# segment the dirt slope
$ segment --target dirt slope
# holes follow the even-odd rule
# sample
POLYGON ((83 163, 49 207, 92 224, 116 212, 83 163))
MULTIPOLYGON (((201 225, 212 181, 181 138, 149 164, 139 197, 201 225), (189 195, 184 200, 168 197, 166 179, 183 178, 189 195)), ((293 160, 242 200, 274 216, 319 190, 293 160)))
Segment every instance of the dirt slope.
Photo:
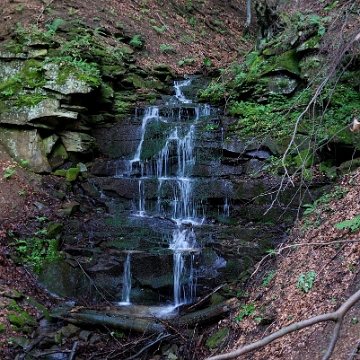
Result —
POLYGON ((139 39, 144 39, 144 45, 137 53, 138 63, 145 67, 151 67, 160 63, 167 63, 178 75, 202 71, 204 58, 208 58, 214 67, 222 67, 241 56, 249 48, 250 44, 242 35, 243 27, 246 17, 245 0, 235 1, 207 0, 187 1, 183 0, 171 1, 148 0, 128 1, 111 0, 105 1, 93 1, 69 0, 65 2, 57 0, 49 0, 45 2, 40 0, 12 1, 0 0, 0 20, 3 25, 0 29, 0 40, 6 40, 15 35, 14 31, 20 22, 22 27, 33 26, 47 30, 55 19, 78 21, 80 27, 85 25, 109 34, 113 34, 116 39, 128 41, 135 36, 140 35, 139 39))
MULTIPOLYGON (((237 324, 234 319, 243 309, 219 326, 231 327, 233 340, 223 352, 227 352, 260 339, 284 327, 301 320, 337 310, 359 287, 360 253, 360 223, 356 219, 360 212, 359 200, 360 196, 360 169, 352 174, 348 175, 329 193, 325 193, 317 202, 317 206, 309 208, 310 213, 304 216, 303 220, 292 231, 288 241, 279 248, 277 254, 270 254, 256 269, 245 296, 243 296, 244 306, 254 305, 254 311, 237 324), (299 276, 313 272, 316 276, 305 292, 299 276), (343 224, 344 229, 338 229, 335 224, 343 224)), ((309 360, 322 359, 328 347, 334 327, 333 323, 321 323, 286 336, 251 354, 240 356, 239 359, 276 359, 309 360)), ((351 353, 358 344, 360 336, 360 304, 356 304, 345 317, 338 341, 331 360, 349 359, 351 353)), ((355 348, 355 354, 359 354, 355 348)))

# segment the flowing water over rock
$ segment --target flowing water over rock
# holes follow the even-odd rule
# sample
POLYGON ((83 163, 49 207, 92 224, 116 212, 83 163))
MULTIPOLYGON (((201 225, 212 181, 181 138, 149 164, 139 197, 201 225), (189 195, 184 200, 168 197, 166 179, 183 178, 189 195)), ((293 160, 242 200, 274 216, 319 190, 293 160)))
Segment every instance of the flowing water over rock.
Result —
MULTIPOLYGON (((174 83, 174 95, 166 98, 157 105, 136 109, 134 116, 120 121, 110 128, 103 128, 93 131, 103 156, 95 161, 88 180, 81 184, 81 192, 98 204, 98 213, 85 221, 81 217, 70 220, 63 239, 68 257, 66 263, 49 265, 39 279, 49 290, 62 295, 101 300, 96 290, 101 289, 109 300, 119 303, 156 305, 169 304, 173 307, 192 302, 224 282, 243 281, 253 265, 265 252, 283 239, 287 221, 291 221, 297 213, 297 208, 286 207, 298 190, 294 188, 280 193, 277 201, 264 218, 264 213, 273 201, 277 182, 274 178, 253 175, 260 174, 270 149, 255 145, 245 148, 241 140, 232 137, 225 117, 217 110, 205 104, 197 104, 191 91, 197 78, 174 83), (280 217, 283 227, 274 226, 280 217), (82 273, 86 271, 93 283, 82 273), (75 265, 81 263, 82 269, 75 265)), ((312 200, 302 199, 306 203, 312 200)))

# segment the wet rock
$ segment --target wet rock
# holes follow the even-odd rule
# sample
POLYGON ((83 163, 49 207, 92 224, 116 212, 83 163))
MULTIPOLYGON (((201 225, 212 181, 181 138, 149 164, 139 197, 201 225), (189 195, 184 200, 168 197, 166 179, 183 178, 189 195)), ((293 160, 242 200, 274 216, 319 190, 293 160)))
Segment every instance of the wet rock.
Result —
POLYGON ((95 344, 99 343, 103 341, 102 337, 98 334, 93 334, 95 335, 92 335, 89 341, 90 344, 95 344))
POLYGON ((87 330, 82 330, 79 335, 79 340, 85 341, 86 342, 88 341, 90 336, 91 336, 92 332, 87 330))
POLYGON ((72 202, 64 203, 62 209, 59 211, 59 215, 62 216, 69 216, 78 211, 79 211, 80 207, 80 205, 79 203, 75 201, 70 201, 72 202))
POLYGON ((227 328, 222 328, 216 332, 206 341, 206 345, 210 348, 213 349, 217 348, 225 341, 228 336, 229 332, 229 329, 227 328))
POLYGON ((68 324, 67 326, 62 327, 60 331, 61 331, 62 336, 66 338, 70 338, 74 336, 76 336, 80 334, 81 330, 80 328, 72 324, 68 324))

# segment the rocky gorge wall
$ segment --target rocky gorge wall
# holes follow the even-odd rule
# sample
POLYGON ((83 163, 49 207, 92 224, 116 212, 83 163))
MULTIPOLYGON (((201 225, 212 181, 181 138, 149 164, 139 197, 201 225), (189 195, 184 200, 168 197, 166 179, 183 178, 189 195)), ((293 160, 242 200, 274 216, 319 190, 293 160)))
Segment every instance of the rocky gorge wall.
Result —
MULTIPOLYGON (((167 300, 172 297, 173 259, 168 240, 173 232, 171 217, 156 215, 159 193, 158 181, 151 177, 142 181, 145 190, 139 194, 140 167, 134 167, 124 176, 141 139, 141 122, 145 107, 139 106, 135 113, 134 104, 140 102, 159 106, 160 116, 179 118, 182 123, 196 117, 195 108, 185 104, 181 109, 165 104, 173 89, 174 76, 166 65, 158 64, 149 71, 136 67, 133 56, 134 49, 125 43, 119 48, 109 40, 106 45, 99 43, 96 29, 69 28, 64 33, 78 40, 64 47, 55 41, 50 34, 31 33, 19 36, 19 41, 4 46, 0 54, 0 66, 2 75, 0 125, 1 141, 15 160, 22 166, 40 174, 52 173, 59 176, 67 192, 72 191, 76 199, 70 210, 63 212, 65 225, 62 240, 66 260, 47 264, 39 279, 50 290, 61 295, 73 297, 85 294, 90 299, 97 298, 94 285, 107 291, 111 299, 118 301, 122 291, 124 266, 128 252, 133 251, 132 260, 141 265, 133 267, 134 295, 139 301, 167 300), (128 217, 139 210, 138 205, 143 198, 152 219, 128 217), (83 270, 90 275, 90 283, 83 270)), ((222 282, 244 280, 250 268, 264 252, 283 240, 284 230, 298 214, 301 203, 312 203, 321 189, 340 169, 341 161, 327 163, 325 174, 301 187, 287 186, 277 166, 274 177, 270 171, 273 159, 284 154, 292 137, 239 137, 242 112, 233 112, 241 119, 229 117, 221 111, 214 110, 208 117, 200 118, 194 126, 193 200, 199 214, 204 214, 205 222, 195 232, 203 254, 197 259, 200 295, 222 282)), ((294 49, 285 49, 280 55, 271 53, 267 48, 252 54, 253 60, 249 67, 246 82, 241 84, 238 96, 266 103, 271 93, 291 96, 306 83, 308 77, 305 63, 318 64, 311 60, 312 52, 316 51, 318 38, 309 33, 310 41, 304 41, 294 49)), ((148 127, 143 146, 142 160, 151 160, 161 149, 170 128, 167 122, 155 122, 148 127)), ((309 136, 300 133, 295 136, 297 152, 290 154, 290 166, 300 166, 311 157, 308 150, 312 143, 309 136)), ((200 77, 183 93, 195 100, 199 89, 204 89, 207 83, 200 77)), ((172 196, 173 189, 162 188, 165 198, 172 196)), ((352 139, 348 135, 343 147, 352 147, 352 139)), ((70 202, 67 194, 60 194, 65 203, 70 202)), ((202 91, 202 99, 212 89, 202 91)), ((312 160, 306 162, 309 168, 312 160)))

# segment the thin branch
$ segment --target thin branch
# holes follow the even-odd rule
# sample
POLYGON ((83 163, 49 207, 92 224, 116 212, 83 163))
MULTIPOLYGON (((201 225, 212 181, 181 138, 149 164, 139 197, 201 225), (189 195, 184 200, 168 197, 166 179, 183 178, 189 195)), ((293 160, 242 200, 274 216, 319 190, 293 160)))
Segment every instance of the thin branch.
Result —
POLYGON ((310 243, 297 243, 289 245, 282 247, 275 252, 270 253, 266 255, 261 259, 257 265, 255 271, 251 274, 250 278, 254 276, 258 271, 262 263, 269 257, 275 255, 280 255, 280 254, 283 250, 299 246, 314 246, 318 245, 319 246, 324 246, 336 244, 345 243, 360 242, 360 239, 351 239, 347 240, 336 240, 328 242, 310 243))
POLYGON ((50 0, 47 4, 45 4, 40 13, 38 17, 36 22, 38 23, 46 8, 48 8, 51 3, 55 1, 54 0, 50 0))
POLYGON ((99 290, 94 281, 87 273, 84 269, 80 263, 76 258, 75 260, 80 268, 84 274, 89 280, 92 285, 93 285, 96 290, 105 301, 106 302, 107 302, 112 308, 113 304, 107 300, 103 293, 99 290))
POLYGON ((358 340, 355 345, 351 352, 350 356, 348 360, 354 360, 356 355, 357 355, 358 349, 359 351, 360 340, 358 340))
POLYGON ((323 314, 298 322, 283 328, 261 340, 226 354, 219 355, 212 357, 206 359, 209 360, 216 360, 233 359, 239 356, 261 348, 279 338, 291 333, 324 321, 334 321, 336 324, 333 335, 326 354, 322 360, 327 360, 332 353, 337 339, 343 318, 349 310, 356 302, 360 300, 360 289, 349 298, 341 306, 337 311, 330 313, 323 314))

